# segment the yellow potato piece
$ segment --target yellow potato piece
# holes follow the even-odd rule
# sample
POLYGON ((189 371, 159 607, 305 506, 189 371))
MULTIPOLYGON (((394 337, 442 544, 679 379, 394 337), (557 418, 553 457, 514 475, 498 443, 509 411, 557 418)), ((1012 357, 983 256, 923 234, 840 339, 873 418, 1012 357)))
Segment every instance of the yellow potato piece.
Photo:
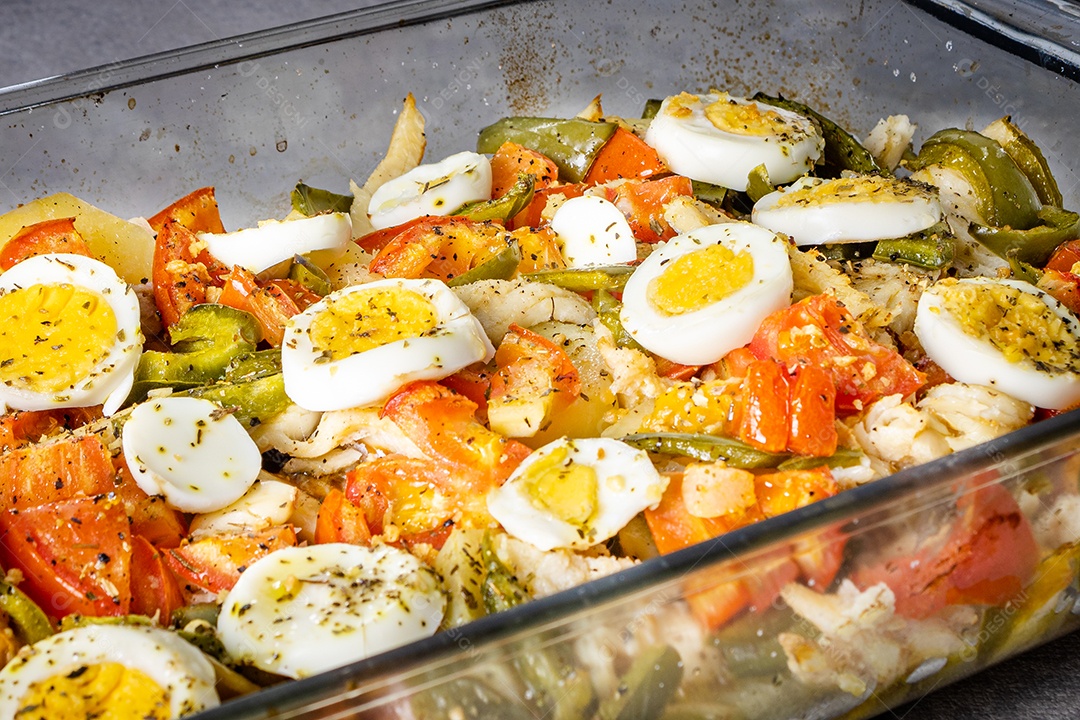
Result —
POLYGON ((96 257, 113 267, 121 278, 130 284, 138 284, 150 278, 154 246, 154 235, 147 229, 101 210, 67 193, 57 193, 28 203, 0 216, 0 249, 24 227, 50 219, 74 217, 76 227, 96 257))

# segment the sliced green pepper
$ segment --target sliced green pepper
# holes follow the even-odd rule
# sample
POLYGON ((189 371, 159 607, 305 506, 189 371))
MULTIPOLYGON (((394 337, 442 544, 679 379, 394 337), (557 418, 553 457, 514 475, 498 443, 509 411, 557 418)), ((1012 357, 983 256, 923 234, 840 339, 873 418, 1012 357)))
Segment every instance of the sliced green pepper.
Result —
POLYGON ((1036 213, 1041 224, 1023 230, 1006 227, 990 227, 974 223, 970 224, 970 232, 977 241, 999 256, 1005 259, 1015 258, 1021 262, 1037 266, 1044 265, 1056 247, 1063 242, 1080 237, 1080 214, 1047 204, 1036 213))
POLYGON ((634 339, 621 323, 620 314, 621 304, 608 290, 598 289, 593 293, 592 305, 597 314, 600 321, 612 334, 615 343, 620 347, 632 348, 644 352, 644 348, 634 339))
POLYGON ((481 559, 485 567, 486 575, 482 584, 481 593, 485 608, 489 614, 501 612, 520 605, 529 599, 528 592, 513 573, 504 565, 495 552, 490 535, 485 535, 481 545, 481 559))
POLYGON ((254 380, 281 373, 281 354, 278 348, 259 350, 237 356, 228 365, 222 378, 225 383, 236 383, 254 380))
POLYGON ((766 166, 762 163, 749 172, 746 193, 752 203, 755 203, 763 197, 774 191, 775 189, 771 183, 766 166))
POLYGON ((876 241, 865 242, 829 243, 817 246, 817 250, 828 260, 843 262, 860 260, 872 257, 877 245, 876 241))
POLYGON ((291 192, 290 196, 292 209, 308 217, 328 212, 341 212, 346 213, 350 211, 353 200, 353 196, 335 193, 330 191, 309 186, 300 181, 291 192))
POLYGON ((0 610, 7 614, 14 626, 13 630, 22 641, 31 645, 54 634, 54 628, 45 612, 32 600, 14 585, 0 579, 0 610))
POLYGON ((480 131, 477 146, 477 152, 492 154, 505 142, 510 141, 539 152, 555 162, 564 181, 577 183, 582 181, 601 150, 618 128, 614 123, 589 121, 577 118, 563 119, 528 117, 510 117, 502 119, 480 131))
POLYGON ((872 154, 851 134, 835 122, 803 104, 780 97, 774 97, 761 93, 756 93, 753 100, 785 109, 814 119, 820 126, 825 143, 824 158, 825 167, 832 169, 838 177, 840 170, 849 170, 861 173, 884 172, 872 154))
POLYGON ((218 304, 202 304, 191 308, 170 330, 174 352, 147 351, 143 353, 136 369, 133 387, 128 400, 135 403, 144 399, 150 390, 160 388, 187 389, 210 383, 220 379, 229 363, 237 356, 254 351, 260 337, 260 330, 255 317, 246 312, 218 304))
POLYGON ((289 279, 296 281, 319 296, 325 296, 331 292, 331 284, 327 275, 322 269, 303 256, 295 255, 288 274, 289 279))
POLYGON ((452 214, 477 222, 483 222, 496 220, 507 222, 528 206, 533 199, 536 177, 529 173, 519 173, 515 182, 501 197, 490 200, 471 203, 467 204, 452 214))
POLYGON ((997 142, 976 132, 957 129, 946 129, 933 134, 923 145, 916 159, 907 164, 911 169, 916 170, 932 165, 940 165, 960 173, 972 187, 979 213, 991 226, 1000 227, 1006 226, 1016 229, 1029 229, 1037 223, 1040 204, 1036 193, 1030 182, 1014 161, 997 142))
POLYGON ((630 667, 620 679, 614 696, 607 698, 601 703, 597 713, 598 720, 634 720, 640 718, 655 718, 660 717, 666 705, 679 688, 683 674, 683 664, 677 651, 671 645, 660 645, 647 648, 637 654, 630 667))
POLYGON ((725 660, 727 669, 738 678, 771 676, 783 671, 788 658, 778 640, 778 634, 791 630, 795 620, 790 612, 770 612, 765 614, 748 613, 728 624, 716 636, 716 646, 725 660))
POLYGON ((151 626, 155 624, 153 619, 147 616, 133 614, 117 616, 88 616, 77 614, 70 614, 61 619, 59 630, 65 632, 76 628, 97 625, 120 625, 151 626))
POLYGON ((939 269, 950 265, 954 256, 954 246, 953 237, 946 223, 940 222, 927 229, 903 238, 882 240, 877 243, 873 252, 873 258, 880 261, 898 263, 904 263, 928 269, 939 269))
POLYGON ((550 284, 579 293, 601 290, 612 292, 621 291, 635 268, 629 265, 611 265, 607 266, 592 266, 584 268, 569 268, 537 271, 526 275, 527 279, 550 284))
POLYGON ((692 180, 692 190, 695 198, 712 206, 718 209, 722 207, 727 195, 728 189, 721 186, 701 181, 692 180))
POLYGON ((456 287, 483 280, 510 279, 523 259, 517 240, 511 239, 505 248, 494 256, 454 278, 449 279, 446 284, 451 287, 456 287))
POLYGON ((1042 152, 1037 145, 1012 122, 1011 117, 1007 116, 996 121, 983 130, 982 134, 998 142, 1028 178, 1042 203, 1062 207, 1063 199, 1057 183, 1042 152))
POLYGON ((703 461, 711 462, 723 459, 732 467, 743 468, 774 468, 790 456, 765 452, 734 439, 704 434, 670 433, 643 433, 624 436, 621 440, 633 447, 660 454, 688 457, 703 461))
POLYGON ((777 469, 782 471, 789 470, 803 470, 816 468, 825 465, 831 468, 841 468, 857 466, 863 461, 864 454, 861 450, 840 448, 833 455, 826 457, 797 456, 786 460, 778 464, 777 469))
POLYGON ((283 377, 280 373, 245 382, 227 383, 201 386, 176 393, 177 395, 207 399, 215 402, 233 413, 234 417, 245 427, 253 427, 266 421, 287 409, 291 403, 285 392, 283 377))
POLYGON ((642 115, 641 114, 642 119, 648 119, 650 120, 658 115, 664 99, 654 99, 647 99, 643 108, 642 115))

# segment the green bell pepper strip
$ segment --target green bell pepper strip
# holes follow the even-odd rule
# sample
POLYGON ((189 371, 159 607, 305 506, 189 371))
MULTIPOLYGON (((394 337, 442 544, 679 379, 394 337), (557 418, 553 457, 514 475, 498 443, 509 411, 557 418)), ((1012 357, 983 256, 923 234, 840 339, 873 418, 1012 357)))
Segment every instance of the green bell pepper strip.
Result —
POLYGON ((949 266, 953 260, 955 248, 952 235, 946 223, 940 222, 927 229, 903 238, 882 240, 877 243, 872 255, 875 260, 897 263, 904 263, 927 269, 939 269, 949 266))
POLYGON ((842 262, 862 260, 872 257, 877 245, 873 240, 869 242, 857 242, 829 243, 817 246, 817 250, 828 260, 842 262))
POLYGON ((288 278, 299 283, 319 296, 324 297, 330 293, 332 288, 329 278, 323 270, 303 256, 295 255, 289 269, 288 278))
POLYGON ((598 289, 593 292, 592 305, 600 321, 612 334, 615 343, 620 347, 630 348, 645 352, 644 348, 635 340, 622 324, 620 316, 621 304, 608 290, 598 289))
POLYGON ((449 279, 446 283, 449 287, 456 287, 483 280, 505 280, 513 276, 522 260, 522 256, 518 242, 512 238, 505 248, 494 256, 454 278, 449 279))
POLYGON ((774 468, 791 456, 786 454, 778 454, 762 451, 735 439, 702 434, 658 432, 633 434, 622 437, 622 441, 633 447, 660 454, 688 457, 702 461, 714 462, 723 459, 731 466, 744 469, 765 468, 774 468))
POLYGON ((117 616, 91 616, 76 614, 69 614, 60 621, 59 632, 65 632, 77 628, 98 625, 115 625, 152 626, 156 623, 149 616, 133 614, 117 616))
POLYGON ((916 159, 908 163, 909 168, 916 170, 932 165, 940 165, 960 173, 972 187, 979 213, 990 226, 1029 229, 1038 222, 1039 199, 1028 178, 998 143, 976 132, 957 129, 947 129, 935 133, 923 144, 916 159))
POLYGON ((353 196, 340 194, 330 191, 309 186, 299 181, 296 186, 291 192, 290 197, 293 210, 309 217, 328 212, 349 212, 353 201, 353 196))
POLYGON ((671 645, 659 645, 646 648, 638 653, 626 673, 620 677, 614 695, 604 699, 597 712, 597 720, 634 720, 640 718, 657 718, 662 716, 665 707, 678 690, 683 676, 683 663, 677 651, 671 645))
POLYGON ((579 293, 601 290, 612 292, 621 292, 635 268, 629 265, 610 265, 608 266, 593 266, 582 268, 572 268, 536 271, 525 275, 527 279, 550 284, 579 293))
POLYGON ((1015 258, 1021 262, 1037 266, 1044 265, 1057 246, 1066 241, 1080 237, 1080 215, 1053 205, 1046 205, 1038 211, 1037 216, 1041 223, 1027 229, 1015 229, 1007 227, 990 227, 972 222, 969 229, 973 237, 980 243, 999 256, 1005 259, 1015 258))
POLYGON ((480 131, 476 150, 481 153, 494 154, 504 142, 511 141, 538 152, 549 158, 558 166, 562 180, 575 183, 582 182, 599 153, 618 127, 615 123, 589 121, 576 118, 564 119, 529 117, 511 117, 502 119, 480 131))
POLYGON ((515 182, 501 197, 490 200, 469 203, 456 210, 452 215, 463 217, 471 221, 484 222, 497 220, 505 223, 515 216, 529 205, 534 195, 536 177, 528 173, 519 173, 515 182))
POLYGON ((27 644, 33 644, 54 634, 55 630, 47 615, 38 605, 14 585, 4 580, 0 580, 0 609, 7 614, 13 625, 13 629, 19 638, 27 644))
POLYGON ((794 470, 807 470, 817 468, 825 465, 831 469, 858 466, 864 457, 864 453, 860 450, 840 448, 833 455, 826 457, 797 456, 780 462, 776 469, 781 471, 794 470))
POLYGON ((175 393, 180 396, 201 398, 213 401, 233 413, 234 417, 246 428, 253 427, 266 421, 287 409, 291 403, 285 392, 283 375, 275 374, 253 380, 242 382, 205 385, 175 393))
POLYGON ((766 166, 762 163, 749 172, 746 193, 752 203, 755 203, 763 197, 774 191, 775 189, 771 183, 766 166))
POLYGON ((227 383, 236 383, 258 379, 282 373, 280 348, 264 349, 236 356, 226 368, 222 380, 227 383))
POLYGON ((695 198, 718 209, 722 208, 727 195, 728 189, 721 186, 701 181, 692 180, 692 190, 695 198))
POLYGON ((145 398, 149 391, 158 388, 188 389, 216 381, 221 378, 228 364, 237 356, 254 351, 261 335, 257 320, 249 313, 222 305, 206 303, 192 307, 170 330, 174 352, 148 351, 143 353, 136 368, 133 386, 128 402, 138 402, 145 398))
POLYGON ((780 97, 774 97, 759 92, 753 96, 752 100, 784 109, 809 117, 816 121, 821 129, 825 144, 823 161, 826 166, 834 169, 839 176, 839 170, 849 170, 861 173, 885 173, 874 157, 855 137, 835 122, 803 104, 780 97))
POLYGON ((998 142, 1028 178, 1042 203, 1062 207, 1063 198, 1057 183, 1051 172, 1045 157, 1037 145, 1012 122, 1011 117, 1007 116, 996 121, 983 130, 982 134, 998 142))
POLYGON ((664 99, 654 99, 647 99, 643 108, 641 117, 644 119, 650 120, 658 115, 664 99))

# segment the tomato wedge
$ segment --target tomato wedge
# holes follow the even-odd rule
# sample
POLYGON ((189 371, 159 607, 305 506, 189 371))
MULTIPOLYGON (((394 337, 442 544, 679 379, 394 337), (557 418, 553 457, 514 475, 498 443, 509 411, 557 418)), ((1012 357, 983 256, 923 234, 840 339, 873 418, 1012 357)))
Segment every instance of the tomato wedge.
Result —
POLYGON ((492 376, 487 406, 490 429, 512 437, 530 437, 546 428, 555 414, 563 410, 581 395, 581 383, 579 373, 564 350, 547 338, 512 323, 494 355, 498 371, 492 376))
POLYGON ((175 220, 167 220, 158 233, 152 263, 152 278, 155 301, 163 323, 167 328, 176 323, 185 312, 195 305, 206 302, 206 291, 208 287, 218 285, 212 277, 223 274, 227 270, 204 250, 194 232, 175 220))
POLYGON ((654 243, 667 240, 675 236, 676 232, 664 218, 665 206, 679 196, 692 196, 693 190, 690 179, 682 176, 670 176, 665 178, 645 181, 633 180, 619 184, 610 199, 626 217, 636 239, 646 243, 654 243))
POLYGON ((502 225, 492 222, 474 222, 459 217, 435 221, 427 220, 410 226, 389 240, 370 263, 369 270, 385 277, 406 278, 433 278, 447 281, 459 276, 503 252, 508 246, 510 235, 502 225))
POLYGON ((535 179, 534 190, 546 188, 556 182, 558 177, 558 166, 545 155, 514 142, 506 141, 498 148, 491 160, 492 184, 492 198, 500 197, 517 182, 518 174, 525 173, 532 175, 535 179))
POLYGON ((165 563, 163 554, 142 536, 134 535, 131 539, 132 550, 131 565, 131 612, 150 617, 157 616, 162 624, 167 625, 174 612, 185 605, 185 600, 177 580, 165 563))
POLYGON ((67 430, 72 430, 102 418, 100 405, 86 408, 62 408, 33 411, 16 411, 0 416, 0 451, 24 446, 40 441, 48 436, 67 430))
POLYGON ((461 504, 462 488, 456 486, 449 474, 426 459, 392 455, 364 462, 348 474, 345 492, 345 498, 355 499, 359 507, 378 508, 382 510, 380 533, 386 541, 411 546, 423 543, 440 549, 454 527, 453 518, 461 504))
POLYGON ((762 323, 748 347, 758 359, 772 358, 791 368, 801 365, 813 365, 828 371, 832 376, 836 389, 836 411, 841 417, 857 413, 881 397, 894 394, 908 395, 918 390, 925 382, 925 377, 896 351, 876 343, 843 305, 829 294, 812 296, 770 315, 762 323))
POLYGON ((78 498, 44 504, 37 507, 0 513, 0 560, 5 568, 19 568, 26 579, 18 586, 49 614, 59 618, 74 613, 92 616, 113 616, 129 614, 131 607, 130 576, 131 551, 129 520, 122 503, 106 496, 78 498))
POLYGON ((59 440, 36 444, 9 451, 0 456, 0 509, 24 510, 81 496, 103 495, 115 490, 118 482, 109 451, 96 434, 80 437, 66 437, 59 440))
POLYGON ((88 245, 76 228, 73 217, 47 220, 25 227, 0 248, 0 270, 7 270, 22 260, 37 255, 55 253, 66 253, 94 257, 88 245))
POLYGON ((330 490, 320 505, 313 539, 316 544, 339 542, 361 545, 369 545, 372 536, 363 509, 352 503, 340 489, 335 488, 330 490))
POLYGON ((174 221, 194 232, 225 233, 220 216, 219 208, 213 187, 205 187, 196 190, 179 199, 152 217, 147 221, 155 233, 160 233, 167 222, 174 221))
POLYGON ((165 562, 180 580, 194 587, 216 593, 229 590, 234 586, 243 571, 257 560, 278 549, 295 546, 297 542, 295 531, 291 526, 276 526, 265 530, 248 532, 244 531, 226 535, 216 535, 198 539, 164 552, 165 562))
POLYGON ((628 130, 618 126, 613 135, 604 145, 591 166, 585 178, 586 184, 600 184, 622 178, 645 178, 670 172, 667 167, 660 158, 657 152, 643 140, 628 130))
POLYGON ((280 347, 283 340, 285 326, 289 319, 319 301, 321 297, 297 282, 289 279, 273 279, 260 282, 253 273, 239 266, 234 266, 223 279, 222 291, 217 299, 218 303, 251 313, 259 323, 263 339, 273 347, 280 347))

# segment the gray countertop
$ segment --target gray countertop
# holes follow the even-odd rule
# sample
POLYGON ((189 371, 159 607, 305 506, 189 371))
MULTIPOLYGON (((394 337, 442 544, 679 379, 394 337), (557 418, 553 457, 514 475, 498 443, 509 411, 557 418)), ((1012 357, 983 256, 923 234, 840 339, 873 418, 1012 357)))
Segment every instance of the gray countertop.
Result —
MULTIPOLYGON (((290 0, 236 0, 224 4, 213 0, 178 0, 159 3, 142 0, 103 0, 92 5, 81 0, 4 0, 0 5, 0 88, 77 70, 295 22, 376 3, 363 0, 322 0, 300 3, 290 0)), ((1036 649, 969 679, 880 717, 943 720, 978 717, 990 720, 1025 718, 1049 720, 1080 718, 1080 632, 1036 649)))

